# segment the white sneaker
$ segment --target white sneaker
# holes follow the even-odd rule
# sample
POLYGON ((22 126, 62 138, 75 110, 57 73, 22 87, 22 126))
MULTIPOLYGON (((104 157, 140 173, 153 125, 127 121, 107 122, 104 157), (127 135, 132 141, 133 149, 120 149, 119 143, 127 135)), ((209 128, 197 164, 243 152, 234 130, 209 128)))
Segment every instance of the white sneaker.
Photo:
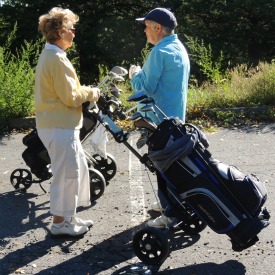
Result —
POLYGON ((83 220, 79 218, 76 217, 72 217, 72 219, 70 223, 72 223, 78 226, 87 226, 89 228, 93 226, 93 221, 91 220, 83 220))
POLYGON ((59 228, 55 227, 52 225, 50 230, 53 237, 64 237, 68 236, 73 237, 81 237, 86 233, 87 233, 89 229, 86 225, 79 226, 75 224, 67 222, 69 221, 64 221, 64 224, 59 228))
POLYGON ((159 201, 154 202, 151 206, 151 209, 155 211, 162 212, 163 210, 163 209, 159 201))
POLYGON ((160 216, 153 220, 149 220, 147 223, 148 226, 158 228, 166 228, 168 224, 170 224, 172 222, 172 218, 171 220, 170 218, 163 215, 160 216))

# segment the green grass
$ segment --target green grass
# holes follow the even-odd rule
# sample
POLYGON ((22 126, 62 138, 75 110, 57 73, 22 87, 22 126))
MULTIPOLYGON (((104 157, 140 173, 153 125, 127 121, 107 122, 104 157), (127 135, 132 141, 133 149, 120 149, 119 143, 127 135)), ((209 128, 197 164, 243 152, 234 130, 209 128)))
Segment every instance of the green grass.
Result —
POLYGON ((275 122, 275 109, 271 107, 266 110, 260 112, 250 107, 261 106, 275 106, 275 62, 269 63, 260 63, 257 68, 246 69, 245 65, 235 68, 226 74, 226 78, 221 82, 217 84, 207 82, 199 87, 190 86, 188 95, 187 114, 188 119, 197 123, 224 126, 237 125, 251 123, 258 123, 264 121, 275 122), (248 107, 241 111, 233 109, 238 107, 248 107))

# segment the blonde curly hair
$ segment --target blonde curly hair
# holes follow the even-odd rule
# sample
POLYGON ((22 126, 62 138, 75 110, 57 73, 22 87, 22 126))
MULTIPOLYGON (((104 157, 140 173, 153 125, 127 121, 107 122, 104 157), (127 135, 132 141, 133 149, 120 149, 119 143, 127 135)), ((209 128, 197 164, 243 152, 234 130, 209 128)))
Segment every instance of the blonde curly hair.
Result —
POLYGON ((47 42, 52 43, 53 43, 61 38, 60 35, 59 30, 64 29, 62 28, 68 29, 78 22, 79 21, 79 17, 70 10, 69 9, 65 9, 58 7, 53 7, 48 13, 43 15, 39 17, 39 22, 38 31, 40 31, 47 42))

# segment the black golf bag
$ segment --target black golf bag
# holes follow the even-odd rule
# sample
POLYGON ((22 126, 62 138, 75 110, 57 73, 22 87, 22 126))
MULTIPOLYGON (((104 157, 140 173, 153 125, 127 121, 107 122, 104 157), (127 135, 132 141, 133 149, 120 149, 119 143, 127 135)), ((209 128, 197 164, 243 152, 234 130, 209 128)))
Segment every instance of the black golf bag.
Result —
POLYGON ((46 149, 44 145, 40 139, 37 132, 37 130, 35 127, 29 134, 24 137, 22 141, 25 146, 27 146, 27 147, 22 154, 22 158, 23 158, 26 164, 26 165, 30 167, 31 171, 37 178, 42 179, 46 179, 44 180, 51 178, 52 175, 48 168, 48 166, 50 163, 50 158, 46 149))
MULTIPOLYGON (((50 163, 50 158, 46 149, 44 145, 38 135, 36 127, 28 134, 23 138, 22 142, 27 147, 23 153, 22 152, 22 157, 25 161, 26 165, 30 167, 31 171, 37 178, 45 180, 51 178, 52 174, 49 170, 48 167, 50 163)), ((83 103, 83 126, 80 130, 80 141, 84 141, 86 138, 92 131, 96 125, 97 121, 96 118, 92 117, 89 113, 87 109, 89 103, 83 103)))
POLYGON ((221 234, 227 234, 231 240, 233 250, 240 251, 254 244, 258 239, 257 234, 265 227, 269 224, 269 213, 265 208, 261 209, 267 198, 267 193, 264 184, 254 175, 249 175, 245 174, 233 166, 227 165, 213 158, 210 152, 206 149, 209 145, 203 133, 194 126, 189 124, 184 124, 179 120, 174 118, 172 119, 165 119, 152 134, 149 138, 147 142, 149 149, 148 156, 166 183, 169 190, 177 196, 180 200, 188 205, 200 219, 204 222, 215 232, 221 234))

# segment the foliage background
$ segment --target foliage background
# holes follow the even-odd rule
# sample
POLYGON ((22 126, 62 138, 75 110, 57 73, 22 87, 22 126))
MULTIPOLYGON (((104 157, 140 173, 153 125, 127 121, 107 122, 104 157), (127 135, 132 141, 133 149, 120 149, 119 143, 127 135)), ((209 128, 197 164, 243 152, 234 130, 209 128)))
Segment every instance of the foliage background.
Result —
MULTIPOLYGON (((265 113, 260 115, 254 112, 237 114, 231 111, 218 109, 226 107, 246 106, 253 107, 261 105, 275 106, 275 0, 210 0, 206 1, 200 0, 187 1, 181 0, 142 1, 124 0, 118 0, 102 1, 98 0, 86 1, 81 0, 75 1, 8 0, 0 2, 0 110, 0 120, 33 115, 33 87, 36 61, 44 42, 38 31, 38 20, 39 16, 49 11, 52 7, 59 6, 73 10, 80 18, 74 45, 68 52, 68 56, 74 65, 83 84, 97 84, 101 77, 116 64, 127 68, 132 64, 142 65, 144 58, 148 54, 151 45, 146 44, 146 38, 144 32, 144 25, 136 22, 135 18, 146 15, 148 11, 158 6, 169 8, 175 13, 178 21, 177 33, 180 39, 186 45, 191 61, 191 75, 189 88, 187 116, 189 122, 194 119, 199 123, 213 120, 228 124, 243 120, 246 124, 248 119, 256 120, 267 119, 275 122, 275 108, 269 108, 265 113)), ((125 100, 131 91, 129 83, 127 80, 121 88, 125 91, 122 100, 129 108, 125 100)))
MULTIPOLYGON (((157 6, 170 8, 176 15, 178 22, 177 32, 183 43, 187 42, 185 35, 203 41, 205 45, 211 45, 212 49, 213 62, 219 59, 222 50, 223 56, 221 69, 225 70, 241 64, 256 65, 261 61, 270 62, 275 55, 275 15, 275 0, 195 0, 191 1, 179 0, 141 1, 127 0, 112 0, 106 1, 96 0, 88 1, 78 0, 58 1, 52 0, 46 1, 38 0, 34 1, 30 0, 6 0, 0 10, 0 45, 3 45, 17 22, 18 27, 17 38, 10 46, 12 52, 26 41, 38 41, 41 37, 38 33, 37 28, 39 16, 47 12, 54 6, 60 6, 64 8, 69 8, 79 15, 80 21, 77 27, 76 43, 79 61, 79 71, 82 82, 89 83, 96 81, 99 74, 99 64, 110 68, 115 65, 122 65, 127 66, 131 63, 142 63, 141 52, 146 42, 143 25, 136 22, 135 18, 144 16, 149 11, 157 6)), ((201 71, 198 65, 195 61, 192 65, 192 74, 201 84, 207 77, 201 71)))

